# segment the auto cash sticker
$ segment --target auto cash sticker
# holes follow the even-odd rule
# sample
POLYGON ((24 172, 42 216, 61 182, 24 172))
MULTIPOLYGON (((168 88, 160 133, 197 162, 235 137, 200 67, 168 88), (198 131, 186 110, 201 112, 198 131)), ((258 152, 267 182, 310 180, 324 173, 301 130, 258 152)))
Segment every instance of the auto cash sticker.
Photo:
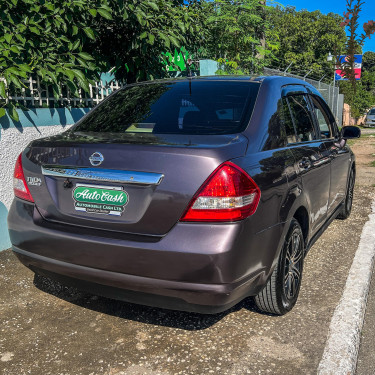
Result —
POLYGON ((129 198, 127 192, 119 187, 113 187, 90 185, 77 184, 73 191, 73 195, 75 210, 101 214, 114 215, 118 216, 122 215, 125 206, 128 202, 129 198))

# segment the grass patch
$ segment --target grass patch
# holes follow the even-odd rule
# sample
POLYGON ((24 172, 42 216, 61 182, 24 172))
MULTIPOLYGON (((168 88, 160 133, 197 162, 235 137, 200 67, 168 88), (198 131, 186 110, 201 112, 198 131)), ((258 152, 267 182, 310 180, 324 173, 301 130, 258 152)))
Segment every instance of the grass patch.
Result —
POLYGON ((351 139, 347 140, 347 144, 350 146, 352 146, 358 142, 360 142, 362 140, 370 138, 374 138, 375 140, 375 133, 373 134, 362 134, 360 138, 351 139))
POLYGON ((375 167, 375 160, 371 162, 370 161, 370 166, 373 167, 375 167))
POLYGON ((347 143, 350 147, 354 145, 358 140, 353 139, 349 139, 348 141, 347 139, 347 143))

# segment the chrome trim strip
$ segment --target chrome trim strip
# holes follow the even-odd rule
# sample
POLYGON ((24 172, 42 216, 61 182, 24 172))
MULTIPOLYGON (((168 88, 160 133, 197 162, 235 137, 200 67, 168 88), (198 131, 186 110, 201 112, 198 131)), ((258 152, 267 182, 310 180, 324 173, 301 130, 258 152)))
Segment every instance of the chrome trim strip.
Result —
POLYGON ((114 182, 118 183, 152 185, 159 185, 161 182, 164 176, 163 174, 147 172, 128 171, 105 169, 91 168, 68 167, 55 165, 44 165, 42 168, 42 174, 46 176, 61 177, 85 180, 114 182))

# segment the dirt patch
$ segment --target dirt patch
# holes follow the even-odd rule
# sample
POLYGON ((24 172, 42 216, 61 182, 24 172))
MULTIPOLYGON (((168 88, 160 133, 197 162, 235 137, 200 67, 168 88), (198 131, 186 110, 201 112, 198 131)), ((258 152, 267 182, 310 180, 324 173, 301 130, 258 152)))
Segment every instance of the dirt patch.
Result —
POLYGON ((375 187, 375 167, 371 166, 371 164, 375 159, 375 135, 370 134, 370 135, 362 137, 359 139, 354 141, 351 148, 355 154, 356 158, 357 169, 356 184, 360 186, 368 186, 375 187))

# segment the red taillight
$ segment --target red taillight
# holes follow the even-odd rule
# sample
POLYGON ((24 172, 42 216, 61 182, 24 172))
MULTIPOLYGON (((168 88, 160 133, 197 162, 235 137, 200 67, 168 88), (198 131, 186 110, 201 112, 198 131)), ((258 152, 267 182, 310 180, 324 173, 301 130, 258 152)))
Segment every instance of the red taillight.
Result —
POLYGON ((201 187, 193 198, 180 221, 203 221, 207 222, 236 221, 241 220, 255 213, 260 199, 261 193, 259 188, 247 173, 239 167, 230 162, 225 162, 216 169, 209 177, 201 187))
POLYGON ((16 197, 32 202, 34 202, 26 182, 23 171, 22 164, 22 153, 21 153, 18 158, 15 165, 13 183, 14 193, 16 197))

